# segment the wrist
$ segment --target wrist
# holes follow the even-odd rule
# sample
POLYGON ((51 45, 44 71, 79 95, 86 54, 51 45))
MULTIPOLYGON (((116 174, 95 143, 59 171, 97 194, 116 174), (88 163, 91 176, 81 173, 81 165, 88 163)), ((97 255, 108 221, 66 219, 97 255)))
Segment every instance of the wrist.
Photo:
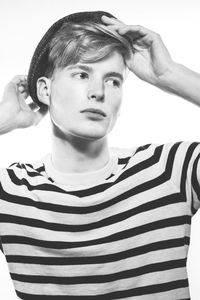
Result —
POLYGON ((175 85, 178 78, 181 78, 179 77, 180 73, 181 65, 177 63, 173 62, 162 75, 158 76, 157 80, 155 84, 155 86, 157 86, 159 88, 169 92, 174 92, 175 88, 175 85))

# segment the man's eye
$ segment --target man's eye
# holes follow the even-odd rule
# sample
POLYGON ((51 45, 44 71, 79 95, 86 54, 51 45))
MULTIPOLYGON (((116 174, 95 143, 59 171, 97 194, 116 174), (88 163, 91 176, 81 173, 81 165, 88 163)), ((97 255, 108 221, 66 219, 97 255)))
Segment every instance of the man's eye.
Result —
POLYGON ((84 72, 80 72, 82 73, 77 73, 73 75, 77 78, 83 79, 88 78, 88 74, 84 72))
POLYGON ((115 79, 108 79, 108 81, 110 81, 113 86, 120 87, 121 84, 120 81, 119 81, 115 79))

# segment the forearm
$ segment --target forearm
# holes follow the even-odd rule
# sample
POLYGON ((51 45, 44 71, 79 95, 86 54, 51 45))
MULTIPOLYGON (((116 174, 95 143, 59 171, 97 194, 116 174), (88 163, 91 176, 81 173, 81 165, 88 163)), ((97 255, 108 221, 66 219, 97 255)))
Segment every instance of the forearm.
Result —
POLYGON ((158 84, 157 82, 156 86, 165 91, 174 94, 183 98, 199 106, 200 106, 200 74, 197 73, 191 70, 180 64, 175 63, 173 67, 166 75, 159 79, 158 84))
POLYGON ((0 106, 0 135, 7 133, 15 129, 16 129, 16 123, 14 119, 10 117, 11 113, 10 112, 11 108, 9 104, 10 103, 2 103, 1 101, 0 106))

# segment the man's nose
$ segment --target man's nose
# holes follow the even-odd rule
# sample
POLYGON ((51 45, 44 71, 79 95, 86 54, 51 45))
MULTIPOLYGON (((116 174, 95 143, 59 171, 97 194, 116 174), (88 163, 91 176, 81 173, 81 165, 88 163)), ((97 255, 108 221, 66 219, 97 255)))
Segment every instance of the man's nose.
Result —
POLYGON ((88 99, 94 99, 100 101, 104 101, 105 96, 104 83, 97 80, 92 82, 91 82, 88 89, 88 99))

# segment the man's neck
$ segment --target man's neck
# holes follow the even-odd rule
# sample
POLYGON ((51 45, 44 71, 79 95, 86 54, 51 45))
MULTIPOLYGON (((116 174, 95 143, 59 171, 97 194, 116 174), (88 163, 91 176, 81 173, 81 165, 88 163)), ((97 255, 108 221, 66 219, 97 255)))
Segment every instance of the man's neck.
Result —
POLYGON ((51 152, 53 166, 57 171, 65 173, 85 173, 95 171, 104 167, 108 162, 110 158, 109 150, 108 145, 106 139, 96 140, 97 141, 82 140, 77 137, 73 137, 70 141, 66 139, 64 140, 52 134, 52 154, 51 152))

